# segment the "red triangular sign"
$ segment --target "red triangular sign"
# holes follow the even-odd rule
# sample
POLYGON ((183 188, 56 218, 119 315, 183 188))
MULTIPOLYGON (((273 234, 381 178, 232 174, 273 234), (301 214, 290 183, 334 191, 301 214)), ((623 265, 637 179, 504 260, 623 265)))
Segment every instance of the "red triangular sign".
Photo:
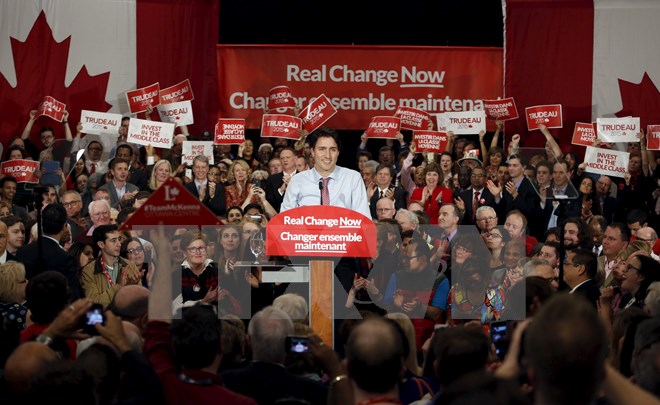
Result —
POLYGON ((221 221, 217 218, 211 210, 204 205, 192 194, 173 178, 170 178, 150 196, 140 209, 138 209, 122 227, 122 229, 129 229, 135 226, 152 225, 157 225, 161 223, 165 225, 188 226, 211 225, 221 225, 221 221))

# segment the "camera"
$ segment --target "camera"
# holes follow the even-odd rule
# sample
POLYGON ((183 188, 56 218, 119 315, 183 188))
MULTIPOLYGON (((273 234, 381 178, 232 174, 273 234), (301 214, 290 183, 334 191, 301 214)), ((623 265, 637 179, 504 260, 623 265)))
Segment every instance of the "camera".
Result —
POLYGON ((508 331, 508 325, 506 321, 494 321, 490 323, 490 331, 491 343, 494 345, 496 353, 498 359, 503 359, 505 356, 509 346, 510 341, 510 337, 508 331))
POLYGON ((285 340, 285 347, 287 353, 305 353, 309 351, 309 345, 310 341, 308 337, 294 336, 287 336, 285 340))
POLYGON ((257 222, 261 222, 262 220, 262 216, 258 215, 248 215, 248 219, 249 218, 257 222))
POLYGON ((83 332, 89 335, 97 335, 99 334, 94 325, 98 324, 105 325, 106 320, 102 304, 93 304, 91 308, 89 309, 81 320, 81 328, 83 332))

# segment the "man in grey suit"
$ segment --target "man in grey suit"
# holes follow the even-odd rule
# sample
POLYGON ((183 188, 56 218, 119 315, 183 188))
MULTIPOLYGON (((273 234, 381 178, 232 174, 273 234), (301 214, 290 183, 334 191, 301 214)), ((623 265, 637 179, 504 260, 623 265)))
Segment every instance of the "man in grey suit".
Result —
POLYGON ((627 246, 630 239, 630 232, 626 224, 615 222, 606 227, 603 238, 602 245, 602 255, 598 259, 598 280, 601 282, 600 287, 606 287, 611 286, 614 281, 612 270, 615 265, 615 259, 618 253, 627 246))
POLYGON ((111 207, 119 209, 120 202, 130 200, 138 193, 139 189, 136 185, 126 182, 129 174, 129 161, 119 158, 113 158, 109 164, 109 170, 112 176, 112 181, 108 182, 98 189, 106 190, 109 194, 111 199, 110 203, 111 207))

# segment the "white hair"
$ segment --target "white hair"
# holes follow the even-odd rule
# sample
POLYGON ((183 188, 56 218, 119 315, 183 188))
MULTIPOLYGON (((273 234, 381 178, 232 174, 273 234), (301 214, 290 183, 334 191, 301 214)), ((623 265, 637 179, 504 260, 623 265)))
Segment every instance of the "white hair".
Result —
POLYGON ((647 294, 643 304, 647 307, 649 312, 652 317, 656 318, 660 316, 660 280, 655 282, 651 283, 647 290, 647 294))
POLYGON ((260 311, 252 317, 248 327, 248 334, 250 338, 250 342, 253 355, 253 360, 258 361, 283 364, 286 357, 285 340, 287 336, 293 334, 294 328, 291 318, 282 310, 269 306, 260 311))
POLYGON ((308 305, 305 299, 297 294, 289 293, 277 297, 273 302, 272 306, 283 311, 288 314, 293 321, 304 321, 307 319, 309 311, 308 305))

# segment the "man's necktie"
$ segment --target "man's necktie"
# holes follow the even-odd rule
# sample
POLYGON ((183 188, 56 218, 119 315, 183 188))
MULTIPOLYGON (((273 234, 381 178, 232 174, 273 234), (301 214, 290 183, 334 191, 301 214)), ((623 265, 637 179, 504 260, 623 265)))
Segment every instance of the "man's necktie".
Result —
POLYGON ((329 205, 330 200, 328 186, 329 178, 322 178, 322 193, 321 197, 322 205, 329 205))
POLYGON ((474 194, 473 204, 472 215, 472 221, 474 222, 476 215, 476 211, 478 207, 480 191, 475 191, 474 194))
POLYGON ((91 163, 91 168, 89 172, 90 175, 95 173, 96 169, 96 163, 91 163))

